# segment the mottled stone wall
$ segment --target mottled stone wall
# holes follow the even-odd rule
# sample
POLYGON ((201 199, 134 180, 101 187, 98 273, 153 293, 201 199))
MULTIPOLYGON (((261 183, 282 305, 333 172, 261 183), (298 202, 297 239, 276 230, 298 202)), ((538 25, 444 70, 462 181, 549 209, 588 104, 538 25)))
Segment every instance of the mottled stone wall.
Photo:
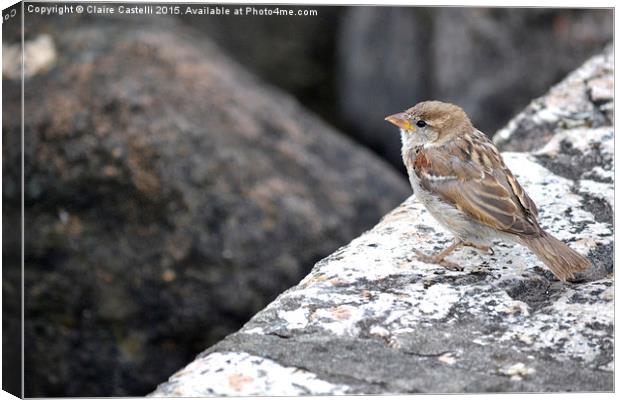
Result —
MULTIPOLYGON (((589 126, 586 122, 613 108, 613 100, 595 102, 593 108, 581 103, 591 99, 582 96, 583 82, 598 79, 602 88, 613 84, 613 68, 597 68, 610 59, 605 54, 592 60, 558 87, 568 87, 562 104, 554 108, 558 123, 547 125, 550 135, 527 152, 503 154, 505 160, 539 208, 542 226, 592 260, 595 266, 571 283, 560 283, 525 247, 497 242, 493 256, 462 248, 449 257, 465 268, 459 272, 416 261, 413 248, 429 253, 444 247, 452 239, 413 198, 409 198, 372 229, 316 264, 311 273, 250 320, 242 329, 199 355, 195 360, 164 383, 151 395, 160 396, 348 394, 377 393, 521 391, 613 391, 614 306, 613 253, 613 129, 609 121, 589 126), (581 166, 577 172, 566 172, 565 164, 581 166), (604 71, 593 77, 584 71, 604 71), (561 121, 574 121, 568 127, 561 121)), ((525 140, 510 130, 501 136, 503 144, 525 140)), ((536 126, 539 120, 528 121, 531 106, 515 119, 536 126)), ((546 103, 553 107, 555 90, 532 104, 546 103)))

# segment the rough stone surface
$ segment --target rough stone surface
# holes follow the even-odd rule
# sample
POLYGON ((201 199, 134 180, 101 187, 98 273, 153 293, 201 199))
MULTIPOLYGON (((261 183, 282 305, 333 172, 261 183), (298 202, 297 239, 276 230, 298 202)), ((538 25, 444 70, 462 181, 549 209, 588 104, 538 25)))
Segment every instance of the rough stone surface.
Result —
POLYGON ((339 108, 343 118, 351 127, 348 132, 371 146, 395 165, 400 166, 400 144, 391 127, 382 123, 382 118, 423 100, 434 99, 452 102, 464 108, 479 129, 491 136, 535 97, 539 96, 589 57, 599 52, 613 37, 613 10, 581 10, 538 8, 531 9, 434 7, 351 7, 343 15, 338 48, 339 108))
MULTIPOLYGON (((345 138, 281 92, 263 84, 225 56, 203 36, 182 27, 171 18, 125 17, 68 17, 27 20, 27 41, 38 37, 44 30, 56 53, 54 60, 25 80, 25 182, 26 243, 25 256, 25 387, 27 396, 103 396, 142 395, 190 360, 196 353, 234 331, 283 291, 306 275, 314 263, 363 232, 408 195, 407 181, 383 162, 345 138)), ((3 120, 6 167, 19 177, 20 119, 3 120)), ((4 205, 20 204, 20 181, 3 184, 4 205)), ((20 80, 4 79, 6 98, 19 98, 20 80)), ((5 105, 5 115, 20 115, 19 100, 5 105)), ((19 246, 10 253, 19 266, 19 246)), ((6 212, 19 217, 19 206, 6 212)))
MULTIPOLYGON (((613 45, 608 45, 602 53, 593 57, 555 86, 545 95, 532 101, 529 105, 494 136, 494 140, 500 149, 506 151, 530 151, 541 148, 553 138, 557 140, 562 140, 557 134, 563 131, 569 131, 575 129, 576 136, 581 136, 592 128, 613 129, 614 93, 614 81, 613 72, 614 68, 613 45)), ((567 157, 571 156, 570 149, 563 148, 562 153, 567 157)), ((593 162, 589 162, 582 168, 589 171, 593 162)), ((583 140, 589 140, 590 136, 586 134, 583 140)))
MULTIPOLYGON (((449 257, 465 268, 460 273, 417 261, 412 249, 430 253, 445 247, 452 239, 412 197, 387 215, 378 225, 321 261, 298 285, 286 291, 237 332, 199 355, 194 362, 159 386, 153 396, 245 395, 259 393, 263 395, 331 394, 373 394, 431 392, 484 392, 613 391, 614 309, 613 250, 613 128, 601 126, 589 128, 582 126, 570 129, 558 128, 546 146, 531 153, 504 152, 504 160, 539 207, 542 226, 592 260, 594 267, 569 284, 558 281, 533 254, 521 246, 496 242, 494 255, 482 254, 472 249, 460 249, 449 257), (574 164, 588 165, 589 172, 569 173, 549 165, 567 153, 574 164), (568 142, 573 153, 565 151, 568 142)), ((600 78, 609 79, 614 73, 610 70, 600 78)))
POLYGON ((447 244, 450 238, 414 200, 409 200, 388 215, 372 230, 317 264, 311 274, 254 317, 243 329, 203 353, 187 368, 174 375, 153 394, 163 396, 238 395, 256 394, 277 396, 302 394, 522 391, 611 391, 613 386, 613 277, 606 271, 612 267, 611 253, 608 248, 605 260, 594 257, 601 248, 613 245, 612 224, 596 221, 593 214, 583 209, 584 197, 571 192, 571 182, 544 169, 531 155, 505 154, 509 166, 527 171, 518 177, 541 208, 542 225, 596 262, 596 273, 579 283, 563 284, 556 280, 530 252, 518 246, 496 243, 494 256, 482 255, 472 250, 460 250, 451 257, 466 269, 462 272, 448 271, 439 266, 420 263, 412 255, 413 247, 429 253, 447 244), (296 387, 282 370, 298 369, 303 382, 296 387), (247 385, 226 384, 231 381, 247 381, 247 385), (257 357, 257 364, 247 362, 248 357, 257 357))

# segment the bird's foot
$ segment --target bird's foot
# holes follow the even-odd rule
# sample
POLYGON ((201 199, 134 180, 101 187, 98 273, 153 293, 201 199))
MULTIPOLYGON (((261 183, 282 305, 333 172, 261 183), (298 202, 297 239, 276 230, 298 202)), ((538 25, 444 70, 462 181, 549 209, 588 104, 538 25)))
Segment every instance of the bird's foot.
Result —
POLYGON ((449 270, 456 271, 463 271, 463 267, 462 267, 455 263, 449 261, 445 259, 441 253, 434 255, 429 255, 425 254, 420 251, 413 249, 419 261, 430 264, 435 264, 440 265, 449 270))

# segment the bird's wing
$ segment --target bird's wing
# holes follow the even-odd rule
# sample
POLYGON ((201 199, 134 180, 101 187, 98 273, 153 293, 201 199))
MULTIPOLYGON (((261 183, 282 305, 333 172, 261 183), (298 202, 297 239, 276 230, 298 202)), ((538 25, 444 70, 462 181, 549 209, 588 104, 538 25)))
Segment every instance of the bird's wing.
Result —
POLYGON ((455 139, 441 149, 434 148, 422 150, 417 157, 414 170, 420 180, 422 187, 449 202, 475 220, 503 232, 521 235, 536 235, 541 232, 536 219, 538 209, 505 165, 494 145, 488 139, 475 136, 455 139))

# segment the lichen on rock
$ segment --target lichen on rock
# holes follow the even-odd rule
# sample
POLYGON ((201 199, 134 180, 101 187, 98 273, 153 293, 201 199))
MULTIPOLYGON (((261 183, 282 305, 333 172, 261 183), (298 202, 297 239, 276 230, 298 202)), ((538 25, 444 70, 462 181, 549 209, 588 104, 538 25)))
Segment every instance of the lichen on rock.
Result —
POLYGON ((292 367, 284 367, 268 359, 251 355, 247 353, 232 353, 215 353, 208 356, 203 360, 191 363, 185 369, 174 375, 166 385, 166 396, 233 396, 241 394, 259 396, 269 390, 273 390, 290 395, 302 395, 311 393, 324 394, 343 394, 347 388, 343 385, 334 385, 316 378, 315 374, 292 367))
MULTIPOLYGON (((212 384, 212 371, 199 376, 203 364, 213 371, 216 358, 227 373, 247 374, 242 366, 236 369, 239 353, 270 360, 251 388, 234 391, 236 395, 256 394, 254 387, 260 387, 264 396, 297 395, 300 390, 284 386, 294 380, 279 373, 282 369, 299 368, 309 380, 317 379, 317 385, 303 385, 306 394, 380 394, 421 392, 550 391, 613 391, 614 302, 613 259, 613 173, 613 129, 606 121, 594 126, 583 124, 567 127, 560 122, 570 114, 562 112, 555 123, 544 125, 552 134, 528 153, 504 152, 504 160, 539 208, 541 226, 592 260, 594 267, 573 282, 561 283, 528 249, 511 243, 495 242, 493 256, 467 248, 456 251, 448 258, 465 268, 460 272, 417 261, 413 248, 431 254, 447 245, 451 238, 412 196, 384 217, 379 224, 318 263, 298 285, 286 291, 237 332, 199 355, 194 362, 159 387, 152 395, 228 395, 231 390, 212 384), (284 376, 278 384, 270 384, 276 376, 284 376)), ((572 102, 580 101, 582 86, 568 83, 553 88, 550 97, 537 100, 538 104, 549 104, 562 86, 564 104, 571 105, 570 93, 578 91, 572 102)), ((582 68, 567 79, 603 80, 614 76, 612 69, 582 68), (584 71, 597 72, 591 79, 584 71)), ((528 108, 524 115, 516 116, 514 126, 535 126, 540 115, 528 108)), ((605 113, 601 109, 591 110, 592 120, 605 113)), ((503 135, 503 143, 512 143, 512 134, 503 135)), ((514 144, 525 139, 515 133, 514 144)), ((573 105, 577 113, 585 112, 581 106, 573 105)), ((597 102, 595 107, 604 107, 608 102, 597 102)), ((603 55, 588 63, 607 59, 603 55)))
POLYGON ((555 86, 545 95, 532 101, 523 111, 516 116, 502 129, 498 131, 494 137, 495 142, 503 151, 530 151, 541 147, 560 131, 573 128, 582 127, 588 129, 604 126, 613 126, 613 116, 614 102, 613 95, 614 81, 613 76, 614 66, 613 47, 610 43, 601 54, 593 57, 555 86))
MULTIPOLYGON (((593 281, 562 284, 526 249, 516 245, 497 242, 493 257, 468 249, 458 251, 450 257, 464 267, 463 272, 449 271, 438 265, 421 263, 414 258, 412 248, 432 253, 451 239, 413 197, 383 218, 377 226, 316 265, 311 273, 296 286, 286 291, 235 334, 202 354, 194 363, 210 362, 215 355, 242 352, 269 359, 278 366, 260 379, 269 379, 279 368, 301 368, 347 393, 385 393, 504 390, 525 391, 552 390, 611 390, 613 377, 609 371, 613 355, 613 280, 602 267, 593 281), (400 380, 378 374, 376 363, 382 361, 395 365, 408 359, 400 380), (301 347, 306 352, 316 351, 314 358, 294 357, 301 347), (471 369, 479 376, 475 379, 464 379, 462 369, 471 369), (571 368, 580 368, 580 378, 567 379, 571 368), (365 355, 364 346, 373 345, 377 358, 365 355), (331 366, 334 359, 340 359, 341 368, 331 366)), ((582 205, 583 197, 571 191, 572 181, 551 173, 538 163, 535 156, 522 153, 507 153, 505 159, 539 207, 543 226, 584 254, 613 243, 612 224, 598 221, 582 205)), ((177 375, 157 391, 157 395, 173 395, 167 387, 183 388, 182 395, 201 395, 210 387, 213 395, 229 394, 211 387, 206 379, 198 391, 190 391, 183 381, 197 379, 193 369, 177 375)), ((263 386, 263 395, 292 395, 298 392, 275 386, 263 386)), ((315 391, 309 386, 309 393, 325 393, 321 385, 315 391)), ((246 395, 256 393, 240 390, 235 394, 246 395)))

